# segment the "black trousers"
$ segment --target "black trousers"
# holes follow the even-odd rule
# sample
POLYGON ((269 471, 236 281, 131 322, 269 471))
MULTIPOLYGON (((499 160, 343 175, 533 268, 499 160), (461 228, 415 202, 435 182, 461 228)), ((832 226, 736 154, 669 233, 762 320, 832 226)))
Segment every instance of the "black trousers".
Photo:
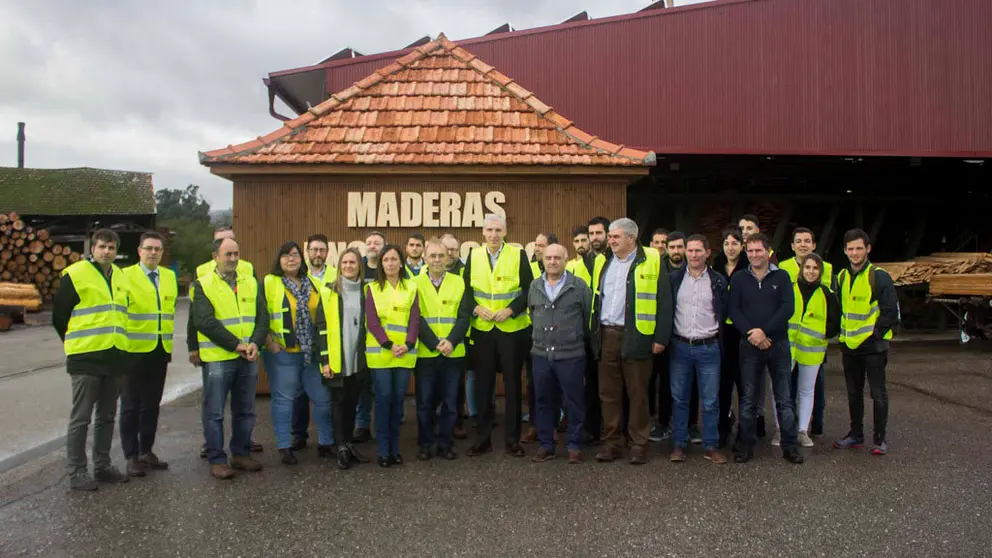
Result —
POLYGON ((592 440, 600 440, 602 436, 602 411, 599 393, 599 363, 594 357, 591 350, 587 345, 585 364, 585 393, 586 413, 583 425, 587 436, 592 440))
POLYGON ((291 427, 291 432, 294 439, 299 438, 305 441, 308 439, 308 429, 310 422, 310 400, 305 391, 301 387, 300 392, 294 400, 292 412, 291 427))
POLYGON ((133 362, 129 371, 125 374, 121 394, 120 428, 121 444, 126 458, 137 457, 151 452, 155 441, 161 404, 169 359, 169 354, 159 347, 147 354, 132 354, 133 362))
POLYGON ((474 397, 479 410, 476 427, 477 433, 477 444, 490 443, 495 413, 493 398, 496 386, 496 378, 498 371, 504 371, 503 378, 505 406, 505 440, 507 444, 519 444, 521 433, 522 399, 522 374, 526 355, 525 348, 530 344, 531 328, 527 327, 521 331, 506 333, 495 328, 487 332, 477 330, 473 331, 474 346, 473 351, 473 369, 476 375, 474 397))
POLYGON ((741 335, 733 325, 723 324, 722 329, 723 334, 721 362, 721 371, 719 393, 720 416, 719 423, 719 433, 722 441, 726 440, 732 432, 734 424, 731 418, 733 393, 736 387, 737 393, 738 408, 741 401, 740 348, 741 335))
POLYGON ((350 441, 355 427, 356 408, 359 396, 370 381, 370 375, 368 371, 364 371, 357 374, 342 378, 340 382, 330 385, 332 424, 335 439, 338 444, 343 444, 350 441))
POLYGON ((885 378, 885 367, 887 363, 887 352, 868 354, 844 353, 842 359, 847 388, 850 417, 850 430, 849 435, 860 438, 864 438, 863 418, 864 414, 864 384, 867 377, 871 399, 873 403, 874 419, 874 431, 873 440, 876 444, 885 441, 889 406, 885 378))

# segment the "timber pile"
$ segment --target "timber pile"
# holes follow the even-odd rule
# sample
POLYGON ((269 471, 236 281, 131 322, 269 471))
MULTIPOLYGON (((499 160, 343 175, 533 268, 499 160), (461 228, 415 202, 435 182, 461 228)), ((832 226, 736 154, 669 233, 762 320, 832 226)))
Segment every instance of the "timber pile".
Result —
POLYGON ((896 286, 932 283, 932 279, 937 276, 952 275, 963 275, 992 273, 992 255, 985 253, 935 253, 929 256, 922 256, 906 262, 884 263, 875 264, 884 269, 891 275, 896 286))
MULTIPOLYGON (((0 282, 5 282, 34 285, 42 301, 51 301, 58 288, 62 270, 70 264, 79 260, 82 254, 73 251, 70 247, 54 243, 47 229, 35 229, 24 222, 14 212, 7 214, 0 213, 0 282)), ((4 304, 2 294, 0 294, 0 304, 4 304)))
POLYGON ((992 296, 992 273, 972 273, 968 274, 950 274, 933 276, 930 282, 929 292, 931 296, 944 295, 985 296, 992 296))

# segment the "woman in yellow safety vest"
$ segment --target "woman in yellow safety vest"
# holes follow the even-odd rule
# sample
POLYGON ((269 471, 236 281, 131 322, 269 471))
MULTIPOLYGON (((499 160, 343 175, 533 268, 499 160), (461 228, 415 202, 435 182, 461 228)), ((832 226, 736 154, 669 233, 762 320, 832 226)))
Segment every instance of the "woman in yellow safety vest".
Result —
POLYGON ((318 435, 318 456, 332 458, 334 441, 330 415, 330 394, 322 384, 322 377, 318 365, 318 356, 323 349, 324 342, 317 332, 316 319, 323 311, 318 287, 309 276, 302 251, 296 241, 288 241, 280 247, 271 271, 264 279, 265 295, 269 313, 269 331, 263 356, 263 361, 271 389, 271 417, 277 445, 284 464, 291 465, 298 463, 292 449, 291 427, 294 402, 301 385, 314 405, 313 415, 318 435))
POLYGON ((798 368, 796 383, 797 400, 798 442, 806 448, 814 445, 808 431, 813 407, 814 387, 819 369, 826 356, 828 340, 839 333, 840 321, 839 305, 835 294, 827 287, 821 284, 824 266, 821 257, 812 252, 800 261, 800 273, 794 286, 795 312, 789 324, 789 335, 794 365, 798 368))
POLYGON ((420 314, 416 283, 405 276, 402 252, 397 245, 387 245, 381 253, 375 279, 368 285, 365 303, 366 326, 367 330, 365 348, 367 364, 372 374, 373 390, 375 394, 375 427, 379 466, 384 467, 403 464, 403 459, 399 452, 398 442, 403 403, 412 370, 415 366, 420 314))
POLYGON ((322 351, 320 358, 324 383, 331 393, 331 408, 334 437, 338 442, 337 461, 339 469, 349 469, 352 462, 366 463, 370 460, 351 444, 359 396, 370 381, 365 358, 364 267, 361 254, 355 247, 347 249, 340 255, 337 266, 338 274, 334 282, 326 285, 321 291, 324 314, 318 318, 318 327, 322 336, 326 339, 326 351, 322 351))

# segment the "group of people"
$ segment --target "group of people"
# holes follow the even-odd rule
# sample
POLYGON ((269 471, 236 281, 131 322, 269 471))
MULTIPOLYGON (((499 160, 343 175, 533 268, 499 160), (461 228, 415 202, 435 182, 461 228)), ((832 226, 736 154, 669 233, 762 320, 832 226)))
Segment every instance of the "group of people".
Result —
MULTIPOLYGON (((829 339, 839 335, 851 417, 849 433, 833 444, 837 449, 864 447, 863 392, 866 378, 874 405, 873 454, 887 454, 885 368, 889 341, 899 318, 895 290, 889 275, 869 262, 870 238, 857 228, 843 236, 848 265, 837 273, 817 255, 814 231, 797 227, 792 236, 793 258, 779 262, 753 214, 722 233, 722 251, 713 259, 708 237, 657 230, 646 247, 633 220, 598 217, 572 231, 572 255, 553 232, 538 234, 532 259, 520 246, 506 243, 506 219, 487 214, 482 231, 484 242, 461 261, 458 240, 450 235, 430 240, 412 233, 401 248, 376 231, 366 238, 366 254, 349 247, 329 266, 327 237, 312 234, 302 248, 293 240, 280 246, 270 271, 259 281, 229 228, 216 231, 211 260, 195 270, 187 335, 191 363, 203 367, 203 452, 217 479, 263 468, 250 454, 263 448, 252 440, 258 362, 263 360, 271 391, 271 421, 282 462, 292 466, 306 443, 312 414, 319 456, 335 459, 340 469, 371 461, 357 446, 371 438, 372 415, 378 465, 388 467, 403 464, 399 441, 404 399, 412 375, 415 383, 418 459, 456 459, 454 440, 467 438, 464 416, 474 417, 474 438, 465 453, 472 458, 493 451, 497 376, 503 374, 505 454, 527 456, 523 445, 536 442, 535 463, 554 459, 561 432, 569 463, 582 463, 586 447, 600 446, 596 460, 647 463, 649 442, 671 439, 670 461, 683 462, 692 443, 701 443, 705 458, 723 465, 731 442, 736 463, 751 461, 758 438, 765 437, 765 390, 770 386, 774 432, 771 441, 792 464, 805 460, 799 450, 823 434, 823 368, 829 339), (227 397, 231 396, 232 437, 225 452, 223 420, 227 397), (530 429, 522 431, 525 380, 530 429), (736 388, 739 418, 731 409, 736 388)), ((53 324, 64 340, 73 387, 73 408, 67 443, 73 488, 95 489, 95 481, 120 482, 168 466, 151 451, 174 328, 176 281, 173 272, 158 266, 164 241, 155 232, 142 236, 139 263, 122 271, 112 264, 119 241, 111 231, 98 231, 92 239, 92 259, 69 266, 57 296, 53 324), (121 439, 128 462, 126 475, 113 468, 108 456, 118 392, 122 392, 121 439), (87 474, 84 438, 95 405, 94 478, 87 474)))

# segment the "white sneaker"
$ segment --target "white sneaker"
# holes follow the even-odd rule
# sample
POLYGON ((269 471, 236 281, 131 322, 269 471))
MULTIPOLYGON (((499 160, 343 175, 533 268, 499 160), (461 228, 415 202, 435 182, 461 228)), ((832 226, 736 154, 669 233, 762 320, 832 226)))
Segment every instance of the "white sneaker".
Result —
POLYGON ((781 437, 780 431, 776 431, 773 436, 770 442, 772 446, 780 447, 781 437))
POLYGON ((813 447, 814 443, 806 431, 800 431, 798 434, 798 440, 799 444, 803 447, 813 447))

